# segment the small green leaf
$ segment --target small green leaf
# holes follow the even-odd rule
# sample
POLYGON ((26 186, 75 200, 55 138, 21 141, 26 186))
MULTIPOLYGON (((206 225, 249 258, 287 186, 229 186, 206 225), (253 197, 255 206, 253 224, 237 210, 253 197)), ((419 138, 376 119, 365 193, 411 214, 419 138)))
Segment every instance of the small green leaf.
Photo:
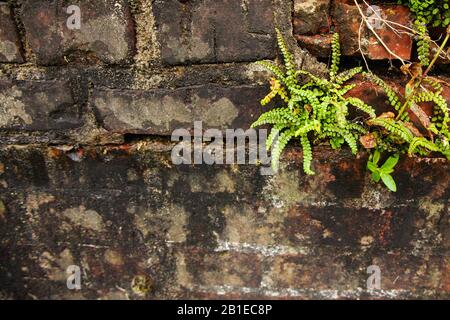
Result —
POLYGON ((387 174, 390 174, 394 172, 394 169, 388 169, 380 168, 380 172, 387 174))
POLYGON ((384 170, 382 171, 387 171, 391 170, 395 167, 399 160, 399 156, 397 153, 396 155, 389 157, 386 161, 381 168, 384 170))
POLYGON ((380 181, 381 177, 380 173, 377 169, 377 171, 374 171, 372 174, 372 178, 374 182, 378 183, 380 181))
POLYGON ((390 190, 394 192, 398 191, 397 190, 397 187, 395 182, 392 176, 388 174, 382 173, 381 174, 381 178, 383 182, 388 188, 390 190))
POLYGON ((376 150, 373 155, 373 162, 374 164, 378 164, 380 157, 381 154, 380 154, 379 150, 376 150))
POLYGON ((367 164, 367 168, 372 172, 374 172, 378 171, 378 167, 372 162, 369 161, 367 164))

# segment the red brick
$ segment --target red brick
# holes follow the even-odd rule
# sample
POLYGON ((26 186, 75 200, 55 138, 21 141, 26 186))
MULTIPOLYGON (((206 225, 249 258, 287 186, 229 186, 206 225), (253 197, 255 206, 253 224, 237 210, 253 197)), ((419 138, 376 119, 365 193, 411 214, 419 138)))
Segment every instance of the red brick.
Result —
POLYGON ((317 57, 325 58, 330 56, 331 52, 332 34, 315 35, 311 36, 300 35, 296 34, 295 37, 301 47, 308 50, 312 54, 317 57))
MULTIPOLYGON (((333 23, 337 32, 339 32, 341 39, 341 49, 343 55, 351 56, 360 55, 362 51, 368 58, 373 60, 392 59, 395 57, 389 53, 365 24, 361 25, 362 18, 357 7, 352 1, 342 0, 338 0, 333 3, 332 14, 333 23), (359 41, 359 34, 361 28, 361 41, 359 41), (361 45, 361 52, 360 47, 359 42, 361 45)), ((375 30, 379 36, 392 52, 403 59, 408 60, 411 58, 413 40, 408 34, 397 34, 386 25, 381 23, 375 30)), ((330 54, 329 46, 330 36, 314 36, 308 39, 302 32, 294 32, 299 43, 315 55, 322 57, 330 54), (322 39, 324 43, 318 42, 322 39)), ((411 27, 412 23, 412 18, 408 9, 405 6, 376 4, 381 10, 381 14, 385 19, 411 27)), ((367 10, 366 5, 360 4, 364 14, 367 10)))
MULTIPOLYGON (((413 39, 407 34, 395 34, 385 23, 381 29, 377 29, 376 32, 390 50, 402 59, 408 60, 411 58, 413 39)), ((401 6, 382 6, 383 17, 387 20, 395 22, 406 26, 411 27, 411 16, 408 8, 401 6)), ((374 60, 387 59, 395 59, 395 57, 389 53, 386 49, 373 34, 370 34, 369 40, 369 45, 367 49, 369 58, 374 60)))

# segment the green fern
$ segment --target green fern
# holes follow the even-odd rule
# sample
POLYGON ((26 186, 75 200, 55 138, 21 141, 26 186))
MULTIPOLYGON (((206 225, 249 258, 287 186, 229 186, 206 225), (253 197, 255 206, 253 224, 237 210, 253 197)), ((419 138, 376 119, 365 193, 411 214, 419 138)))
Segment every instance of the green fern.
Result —
POLYGON ((286 44, 280 32, 277 29, 277 39, 284 61, 284 67, 279 67, 269 62, 261 62, 268 70, 273 72, 279 82, 274 85, 273 80, 270 94, 263 100, 264 104, 276 95, 281 89, 285 105, 263 113, 251 126, 255 127, 268 124, 273 126, 266 142, 267 149, 272 148, 272 168, 278 169, 280 156, 291 139, 299 140, 303 151, 303 168, 305 173, 309 175, 315 174, 311 168, 313 155, 311 142, 320 143, 328 141, 332 145, 338 147, 346 143, 354 154, 358 151, 358 137, 368 131, 361 125, 348 119, 349 113, 349 107, 353 107, 366 113, 369 118, 375 118, 375 110, 357 98, 347 96, 349 91, 354 88, 354 85, 344 85, 347 81, 362 71, 361 67, 339 73, 340 52, 339 45, 339 37, 336 33, 333 37, 332 63, 329 79, 322 79, 304 70, 296 70, 292 55, 287 48, 286 44), (280 83, 282 88, 277 87, 280 83))
POLYGON ((340 42, 339 35, 340 34, 337 33, 333 34, 332 43, 332 61, 330 69, 330 78, 333 82, 339 70, 340 58, 340 42))
POLYGON ((312 150, 310 142, 306 134, 302 134, 300 139, 302 148, 303 150, 303 168, 305 173, 309 175, 313 175, 316 173, 315 172, 311 170, 311 165, 313 156, 312 154, 312 150))
POLYGON ((430 38, 428 30, 425 23, 419 19, 417 19, 414 24, 418 35, 417 48, 419 59, 423 67, 424 66, 429 66, 430 62, 430 57, 431 53, 430 50, 431 38, 430 38))
POLYGON ((430 141, 422 137, 415 137, 411 142, 411 143, 408 150, 408 154, 411 156, 418 151, 419 148, 424 148, 428 150, 429 151, 435 152, 439 152, 440 148, 436 145, 430 141))
MULTIPOLYGON (((386 82, 374 74, 372 73, 368 73, 364 72, 363 75, 377 85, 383 89, 383 90, 386 94, 388 98, 389 104, 397 111, 401 110, 402 104, 398 95, 396 91, 389 86, 386 82)), ((407 113, 405 113, 400 116, 401 121, 402 120, 407 121, 409 120, 407 113)))
POLYGON ((399 137, 404 141, 410 143, 414 138, 414 136, 412 132, 400 122, 393 119, 377 118, 369 121, 369 123, 373 125, 382 127, 392 134, 399 137))

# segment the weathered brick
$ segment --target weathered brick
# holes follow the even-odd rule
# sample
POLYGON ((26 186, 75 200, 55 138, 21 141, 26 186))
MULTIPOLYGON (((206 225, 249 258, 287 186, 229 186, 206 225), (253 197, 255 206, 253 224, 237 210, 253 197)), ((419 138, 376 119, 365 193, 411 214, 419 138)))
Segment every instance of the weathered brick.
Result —
POLYGON ((199 248, 188 248, 184 249, 179 249, 176 251, 177 277, 178 283, 181 287, 192 288, 199 286, 210 287, 221 286, 244 287, 258 288, 261 283, 261 258, 256 254, 250 253, 228 252, 218 252, 210 251, 199 248))
POLYGON ((56 81, 13 81, 0 80, 0 128, 4 130, 45 130, 73 128, 80 125, 80 120, 78 112, 78 107, 74 101, 70 88, 66 82, 56 81))
POLYGON ((294 0, 294 18, 293 23, 294 29, 294 33, 300 35, 313 35, 321 33, 326 33, 330 32, 331 18, 329 15, 330 9, 330 0, 294 0))
POLYGON ((130 59, 134 51, 135 41, 133 22, 127 2, 122 0, 92 1, 63 1, 26 0, 23 5, 22 18, 31 49, 35 55, 39 64, 47 65, 63 63, 70 61, 99 61, 109 64, 116 64, 125 62, 130 59), (76 5, 80 8, 81 16, 81 29, 68 29, 67 20, 71 15, 66 12, 68 5, 76 5))
POLYGON ((156 283, 148 298, 204 297, 311 298, 376 298, 447 297, 446 258, 440 255, 447 248, 443 242, 448 232, 448 162, 424 161, 409 159, 400 162, 395 175, 401 193, 393 194, 372 183, 364 168, 366 158, 354 159, 349 152, 335 152, 322 148, 314 156, 318 176, 308 177, 298 171, 302 157, 298 149, 289 149, 283 160, 283 170, 274 177, 261 178, 257 166, 175 166, 170 163, 170 143, 141 142, 124 145, 73 149, 37 146, 0 148, 0 199, 4 208, 0 213, 0 254, 9 263, 0 263, 1 294, 22 297, 32 294, 40 298, 69 297, 62 274, 66 266, 73 263, 82 266, 86 286, 79 294, 79 298, 108 298, 126 295, 138 298, 131 288, 132 279, 139 274, 147 275, 156 283), (374 296, 365 291, 368 265, 378 265, 381 269, 383 291, 374 296))
MULTIPOLYGON (((394 59, 395 57, 388 52, 366 25, 365 23, 361 24, 362 19, 359 10, 353 1, 341 0, 333 1, 332 15, 332 19, 336 29, 340 36, 342 54, 349 56, 361 55, 361 50, 366 57, 373 60, 394 59)), ((394 32, 389 26, 382 22, 375 20, 369 21, 372 23, 376 32, 390 50, 396 55, 403 59, 408 60, 411 58, 413 44, 413 40, 411 36, 405 33, 394 32)), ((331 40, 329 35, 316 35, 322 31, 305 33, 301 30, 294 32, 299 44, 315 55, 321 57, 325 57, 331 55, 331 40)), ((378 4, 373 7, 378 9, 377 13, 387 20, 407 26, 411 28, 412 22, 412 18, 408 8, 398 5, 378 4)), ((360 4, 363 11, 368 17, 374 16, 374 13, 364 5, 360 4)))
POLYGON ((282 289, 305 290, 313 288, 315 293, 323 298, 327 298, 327 290, 335 291, 346 290, 353 290, 363 285, 362 270, 360 269, 362 262, 362 258, 355 255, 351 257, 345 254, 345 251, 337 250, 330 251, 322 255, 323 250, 319 250, 315 254, 309 255, 283 255, 277 256, 270 260, 264 265, 263 280, 265 285, 270 288, 282 289))
POLYGON ((446 266, 448 265, 448 258, 444 256, 432 255, 418 256, 408 255, 403 252, 395 251, 385 253, 372 253, 371 264, 379 266, 381 273, 381 288, 384 290, 402 290, 411 292, 413 294, 424 290, 445 291, 446 266))
POLYGON ((0 3, 0 62, 8 62, 19 63, 23 62, 23 58, 21 52, 21 48, 17 30, 14 24, 11 9, 7 3, 0 3))
MULTIPOLYGON (((338 32, 340 33, 343 52, 344 55, 359 55, 359 32, 362 18, 358 9, 353 3, 348 4, 347 0, 339 0, 334 2, 333 11, 333 18, 338 32)), ((404 59, 411 59, 413 39, 408 34, 397 34, 389 28, 386 24, 374 21, 374 29, 383 40, 388 47, 397 55, 404 59)), ((381 59, 392 59, 392 57, 364 23, 361 28, 361 48, 363 52, 368 58, 376 60, 381 59)), ((394 5, 381 5, 376 5, 380 10, 379 14, 388 20, 410 27, 412 22, 409 11, 406 7, 394 5)), ((367 11, 369 16, 374 15, 367 7, 362 6, 363 12, 367 11)))
POLYGON ((405 297, 420 297, 427 291, 435 297, 440 297, 438 292, 442 292, 445 279, 445 269, 446 257, 436 255, 416 257, 403 251, 361 253, 348 255, 346 251, 336 250, 328 251, 325 255, 323 250, 318 250, 315 254, 304 256, 298 255, 278 256, 264 265, 263 283, 270 288, 275 288, 280 291, 284 288, 304 294, 310 297, 333 299, 333 298, 378 297, 395 299, 405 297), (381 290, 367 291, 367 281, 371 274, 366 271, 369 266, 378 266, 381 272, 381 290))
POLYGON ((153 9, 157 25, 163 63, 174 65, 193 63, 207 63, 252 61, 275 57, 275 40, 273 35, 274 31, 271 0, 251 0, 243 2, 232 0, 202 0, 183 2, 176 0, 158 0, 153 3, 153 9))
POLYGON ((179 88, 174 90, 162 89, 156 89, 147 91, 137 90, 122 90, 96 89, 92 98, 92 103, 96 108, 99 120, 107 130, 125 133, 145 133, 165 135, 170 135, 173 130, 180 128, 192 129, 195 121, 203 121, 203 129, 214 128, 224 129, 231 128, 242 128, 246 130, 262 111, 258 101, 265 95, 265 88, 261 86, 246 86, 224 87, 216 85, 205 85, 200 87, 179 88))
POLYGON ((332 39, 333 38, 332 34, 323 34, 308 36, 310 35, 302 35, 296 34, 295 37, 301 47, 309 51, 313 55, 317 57, 324 58, 329 57, 331 53, 331 49, 332 39))

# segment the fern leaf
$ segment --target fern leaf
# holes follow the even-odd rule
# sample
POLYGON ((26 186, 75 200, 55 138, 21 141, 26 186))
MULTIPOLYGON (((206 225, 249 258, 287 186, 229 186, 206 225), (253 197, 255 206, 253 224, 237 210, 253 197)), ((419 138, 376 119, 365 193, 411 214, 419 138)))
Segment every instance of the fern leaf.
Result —
POLYGON ((356 75, 362 72, 363 68, 361 67, 358 67, 348 70, 345 71, 336 76, 335 81, 338 84, 342 84, 353 78, 356 75))
MULTIPOLYGON (((395 90, 390 87, 386 82, 374 74, 372 73, 363 73, 364 76, 383 89, 387 96, 390 104, 397 111, 401 110, 402 104, 398 95, 395 90)), ((405 121, 409 120, 407 113, 404 113, 401 117, 400 119, 405 121)))
POLYGON ((368 123, 375 125, 380 126, 384 128, 389 132, 401 138, 406 142, 410 143, 414 138, 414 136, 412 132, 407 128, 400 123, 392 119, 388 119, 376 118, 377 119, 373 119, 368 123))
POLYGON ((274 171, 278 171, 279 165, 279 160, 282 153, 288 143, 294 136, 294 130, 288 130, 281 133, 275 143, 272 152, 272 167, 274 171))
POLYGON ((293 56, 290 52, 282 35, 279 29, 276 29, 278 45, 280 49, 284 59, 286 70, 287 76, 293 76, 295 73, 295 66, 293 56))
POLYGON ((423 137, 415 137, 410 144, 408 151, 408 154, 411 156, 416 152, 418 148, 422 147, 428 150, 433 152, 437 152, 441 149, 432 142, 428 140, 423 137))
POLYGON ((310 142, 306 134, 302 134, 300 138, 301 143, 303 151, 303 168, 305 173, 309 175, 313 175, 316 173, 315 172, 311 170, 311 165, 313 156, 312 154, 312 150, 310 142))
POLYGON ((350 97, 346 99, 350 104, 362 111, 368 114, 371 118, 375 118, 376 116, 376 114, 374 108, 366 104, 361 100, 357 98, 353 97, 350 97))
POLYGON ((281 82, 286 83, 286 80, 285 75, 281 69, 279 67, 272 63, 267 61, 258 61, 256 63, 262 66, 273 73, 281 82))
POLYGON ((340 58, 340 41, 338 32, 333 34, 332 45, 332 60, 330 70, 330 80, 334 80, 339 70, 340 58))

